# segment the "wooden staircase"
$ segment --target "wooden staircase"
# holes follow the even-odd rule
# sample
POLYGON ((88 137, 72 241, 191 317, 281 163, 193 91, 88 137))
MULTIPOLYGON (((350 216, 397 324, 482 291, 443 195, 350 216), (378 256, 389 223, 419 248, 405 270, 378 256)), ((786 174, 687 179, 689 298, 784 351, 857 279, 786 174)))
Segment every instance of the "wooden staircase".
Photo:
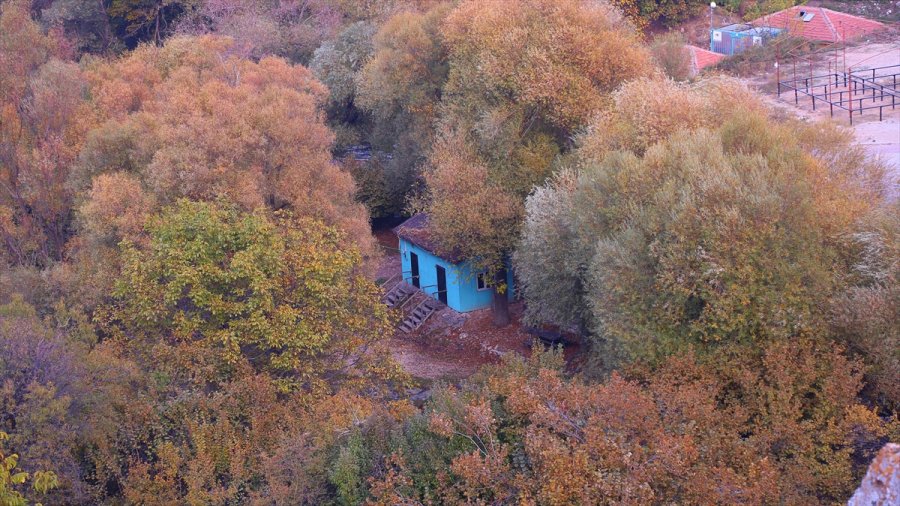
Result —
POLYGON ((401 280, 388 290, 381 300, 389 307, 394 308, 402 307, 416 291, 416 288, 401 280))
POLYGON ((404 316, 398 328, 405 333, 413 332, 420 327, 435 312, 442 309, 445 305, 419 289, 404 281, 398 273, 382 285, 386 290, 382 300, 388 307, 404 311, 404 316), (404 307, 413 308, 407 311, 404 307))
POLYGON ((426 295, 410 312, 405 315, 398 328, 405 333, 410 333, 417 329, 435 312, 441 308, 444 304, 426 295))

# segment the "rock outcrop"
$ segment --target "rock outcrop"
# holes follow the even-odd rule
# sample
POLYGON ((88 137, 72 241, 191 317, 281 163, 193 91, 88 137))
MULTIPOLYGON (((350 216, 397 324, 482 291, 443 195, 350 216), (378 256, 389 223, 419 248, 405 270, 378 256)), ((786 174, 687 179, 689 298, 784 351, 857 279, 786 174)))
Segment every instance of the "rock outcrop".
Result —
POLYGON ((900 444, 887 443, 879 452, 871 464, 860 486, 849 501, 848 506, 900 506, 900 444))

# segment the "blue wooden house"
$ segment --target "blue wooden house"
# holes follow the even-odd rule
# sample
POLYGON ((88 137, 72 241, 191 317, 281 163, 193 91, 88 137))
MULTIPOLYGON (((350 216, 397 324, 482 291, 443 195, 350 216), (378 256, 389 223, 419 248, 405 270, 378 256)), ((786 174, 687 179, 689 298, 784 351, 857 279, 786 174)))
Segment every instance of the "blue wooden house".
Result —
MULTIPOLYGON (((456 255, 450 254, 438 255, 435 243, 428 230, 428 218, 426 214, 417 214, 393 229, 399 239, 403 280, 460 313, 490 307, 492 302, 492 291, 484 272, 475 272, 469 261, 456 255)), ((513 299, 513 277, 511 271, 507 268, 507 297, 513 299)))

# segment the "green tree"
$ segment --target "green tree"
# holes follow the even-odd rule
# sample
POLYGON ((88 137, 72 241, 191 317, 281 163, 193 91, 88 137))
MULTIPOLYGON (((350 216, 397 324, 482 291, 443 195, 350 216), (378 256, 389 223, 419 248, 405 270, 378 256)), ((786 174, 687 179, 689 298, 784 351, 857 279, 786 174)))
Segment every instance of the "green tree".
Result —
POLYGON ((25 506, 27 503, 24 496, 14 487, 24 484, 30 479, 35 492, 44 494, 56 487, 58 482, 54 473, 47 471, 37 471, 32 477, 28 472, 17 471, 19 455, 15 454, 8 454, 1 445, 9 438, 5 432, 0 432, 0 503, 4 506, 25 506))
MULTIPOLYGON (((772 122, 762 111, 734 107, 723 121, 713 105, 708 111, 658 108, 672 106, 666 99, 640 101, 640 94, 631 102, 623 101, 614 117, 599 121, 584 138, 572 170, 536 193, 528 200, 526 226, 516 262, 531 317, 565 325, 577 323, 588 329, 603 350, 598 356, 610 363, 618 345, 628 358, 655 358, 677 352, 689 343, 706 346, 729 342, 754 343, 823 333, 828 299, 846 289, 856 248, 849 238, 881 200, 880 189, 870 184, 881 171, 853 146, 846 133, 831 127, 772 122), (631 112, 642 113, 629 121, 631 112)), ((676 86, 669 97, 678 105, 691 102, 676 86)), ((662 95, 666 88, 634 84, 662 95)))
POLYGON ((704 6, 710 5, 707 2, 699 0, 638 0, 640 14, 648 23, 655 24, 661 24, 668 27, 676 25, 688 19, 701 12, 704 6))
POLYGON ((193 377, 197 381, 215 381, 233 377, 246 366, 275 375, 284 391, 300 389, 319 396, 341 382, 370 381, 382 373, 388 378, 395 372, 379 342, 392 331, 391 316, 379 299, 378 288, 358 272, 361 258, 357 249, 345 246, 341 232, 315 221, 280 212, 273 221, 261 211, 246 215, 231 205, 181 201, 151 219, 147 226, 149 241, 145 247, 125 242, 123 271, 114 293, 118 302, 111 310, 112 321, 121 323, 121 332, 138 346, 170 355, 173 375, 193 377), (186 360, 200 366, 179 371, 179 364, 186 360), (361 378, 351 371, 367 371, 361 378))
POLYGON ((310 68, 316 77, 329 89, 328 114, 332 127, 338 131, 338 147, 360 143, 365 136, 369 122, 363 111, 359 109, 356 103, 357 88, 356 77, 375 50, 373 39, 377 30, 374 24, 367 22, 357 22, 344 29, 335 39, 327 41, 316 50, 310 63, 310 68))

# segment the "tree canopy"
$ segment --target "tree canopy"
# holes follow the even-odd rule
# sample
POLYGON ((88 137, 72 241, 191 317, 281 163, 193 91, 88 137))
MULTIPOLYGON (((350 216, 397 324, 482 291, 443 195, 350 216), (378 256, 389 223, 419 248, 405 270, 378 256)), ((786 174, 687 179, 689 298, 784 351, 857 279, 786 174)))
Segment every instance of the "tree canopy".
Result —
MULTIPOLYGON (((681 39, 674 30, 649 43, 644 37, 694 16, 704 6, 692 0, 39 0, 0 0, 0 505, 49 504, 327 505, 528 504, 834 504, 847 500, 879 446, 900 437, 900 289, 900 204, 885 191, 883 162, 869 157, 850 130, 773 110, 753 89, 724 76, 689 77, 681 39), (419 211, 427 213, 434 254, 465 259, 479 290, 492 290, 497 328, 487 328, 486 315, 438 311, 412 335, 397 328, 429 294, 417 293, 393 309, 389 292, 402 275, 387 225, 419 211), (526 334, 562 336, 565 351, 523 341, 526 334)), ((724 1, 724 8, 749 16, 794 3, 788 0, 724 1)))
MULTIPOLYGON (((724 116, 692 107, 710 92, 722 95, 723 88, 692 90, 670 84, 668 97, 621 96, 616 112, 599 119, 582 139, 569 169, 528 198, 525 232, 515 260, 533 319, 580 325, 601 341, 624 348, 629 357, 668 354, 689 343, 752 342, 803 336, 823 330, 828 300, 852 283, 851 265, 857 246, 848 238, 880 201, 879 166, 869 163, 845 134, 827 126, 771 122, 753 102, 724 116), (670 107, 666 110, 653 110, 656 105, 670 107)), ((637 82, 630 87, 651 89, 649 82, 637 82)))
POLYGON ((110 331, 132 341, 157 360, 164 356, 172 360, 170 374, 201 383, 229 378, 247 366, 273 375, 284 390, 301 389, 317 393, 329 390, 324 378, 351 378, 353 365, 367 370, 366 378, 377 370, 391 373, 383 357, 376 359, 375 343, 390 330, 391 320, 386 307, 380 303, 377 288, 358 273, 361 258, 357 249, 345 246, 342 234, 315 221, 279 211, 273 221, 262 211, 246 215, 231 205, 180 201, 147 222, 148 239, 145 247, 124 243, 122 274, 113 292, 117 302, 109 311, 110 331))

